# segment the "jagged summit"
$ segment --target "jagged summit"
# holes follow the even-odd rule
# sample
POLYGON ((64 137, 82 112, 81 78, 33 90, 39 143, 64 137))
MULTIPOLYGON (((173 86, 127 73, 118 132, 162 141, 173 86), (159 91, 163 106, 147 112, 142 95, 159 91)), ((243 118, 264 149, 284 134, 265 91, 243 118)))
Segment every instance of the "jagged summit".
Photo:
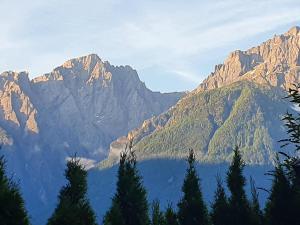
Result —
POLYGON ((296 36, 300 34, 300 27, 299 26, 295 26, 291 28, 286 34, 287 35, 291 35, 296 36))
POLYGON ((92 84, 90 83, 101 81, 106 87, 109 82, 113 81, 113 75, 116 81, 121 81, 125 82, 128 80, 132 80, 132 82, 140 83, 140 80, 138 76, 137 71, 128 65, 124 66, 117 66, 111 65, 108 61, 104 61, 96 54, 91 54, 79 57, 67 60, 61 65, 57 67, 51 72, 37 77, 32 80, 33 83, 46 82, 44 81, 55 80, 66 81, 68 86, 69 82, 74 82, 74 78, 77 77, 76 81, 79 82, 92 84))
POLYGON ((249 80, 256 83, 269 85, 288 89, 292 84, 300 82, 300 37, 299 33, 300 29, 299 27, 293 27, 286 33, 282 35, 276 36, 256 47, 251 48, 245 51, 238 50, 230 53, 224 63, 216 66, 214 71, 206 78, 196 91, 208 90, 228 85, 240 80, 249 80))
POLYGON ((92 54, 87 55, 75 58, 68 60, 64 63, 63 63, 62 67, 66 68, 70 68, 75 66, 78 65, 83 65, 85 69, 86 68, 87 68, 95 66, 95 64, 99 63, 103 63, 100 57, 96 54, 92 53, 92 54))
POLYGON ((29 75, 27 71, 15 72, 17 71, 7 71, 0 73, 0 76, 3 80, 3 78, 7 80, 14 81, 12 80, 16 81, 22 79, 30 80, 29 79, 29 75))

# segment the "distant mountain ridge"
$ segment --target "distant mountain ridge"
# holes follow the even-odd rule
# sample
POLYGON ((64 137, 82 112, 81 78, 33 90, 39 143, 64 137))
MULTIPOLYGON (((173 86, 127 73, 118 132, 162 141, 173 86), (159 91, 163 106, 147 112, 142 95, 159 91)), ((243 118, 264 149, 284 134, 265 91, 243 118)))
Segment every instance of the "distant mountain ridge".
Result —
POLYGON ((287 101, 282 99, 285 95, 285 91, 296 83, 300 83, 300 27, 293 27, 286 34, 276 36, 258 46, 245 51, 238 50, 230 53, 224 63, 216 66, 214 71, 196 88, 166 112, 145 121, 140 127, 129 132, 127 136, 119 138, 111 144, 109 158, 100 163, 100 167, 109 167, 117 161, 119 153, 130 138, 134 137, 136 151, 140 159, 165 158, 181 158, 185 156, 188 148, 194 148, 198 155, 198 160, 209 162, 221 162, 230 160, 231 148, 235 145, 240 143, 246 162, 254 164, 267 164, 272 162, 274 155, 274 150, 279 150, 280 146, 277 141, 285 135, 280 118, 290 106, 287 101))

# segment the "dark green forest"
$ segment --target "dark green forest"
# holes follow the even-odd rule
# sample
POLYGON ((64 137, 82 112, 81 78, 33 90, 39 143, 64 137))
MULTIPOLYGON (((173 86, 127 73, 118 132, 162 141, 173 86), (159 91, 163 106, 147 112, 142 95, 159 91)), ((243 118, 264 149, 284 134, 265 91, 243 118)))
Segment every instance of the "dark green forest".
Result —
MULTIPOLYGON (((238 145, 233 150, 233 156, 226 175, 223 179, 216 174, 217 184, 213 201, 209 203, 204 201, 201 186, 201 182, 195 168, 196 158, 194 150, 190 149, 186 157, 187 165, 186 174, 182 184, 182 197, 176 205, 169 204, 168 208, 162 209, 158 199, 150 204, 147 199, 147 191, 143 184, 143 180, 137 168, 137 161, 132 142, 128 143, 126 149, 121 153, 117 176, 116 192, 111 201, 111 205, 103 218, 98 218, 98 223, 106 225, 300 225, 300 158, 297 156, 300 150, 300 114, 292 114, 287 112, 283 118, 288 137, 280 141, 282 145, 282 151, 277 154, 274 168, 266 174, 266 179, 272 179, 271 188, 267 190, 262 187, 258 187, 253 179, 246 180, 243 171, 246 165, 242 157, 242 153, 238 145), (268 192, 269 196, 264 206, 259 204, 258 189, 268 192), (247 196, 245 190, 246 182, 251 184, 251 197, 247 196), (285 151, 286 146, 294 147, 294 152, 285 151)), ((72 160, 68 161, 65 172, 67 183, 61 189, 58 195, 57 206, 48 221, 47 225, 97 225, 95 210, 91 206, 87 197, 87 172, 75 155, 72 160)), ((28 225, 30 220, 27 214, 18 184, 6 173, 5 159, 1 156, 0 161, 0 225, 28 225)), ((300 106, 300 99, 299 86, 289 90, 288 97, 293 104, 300 106)))

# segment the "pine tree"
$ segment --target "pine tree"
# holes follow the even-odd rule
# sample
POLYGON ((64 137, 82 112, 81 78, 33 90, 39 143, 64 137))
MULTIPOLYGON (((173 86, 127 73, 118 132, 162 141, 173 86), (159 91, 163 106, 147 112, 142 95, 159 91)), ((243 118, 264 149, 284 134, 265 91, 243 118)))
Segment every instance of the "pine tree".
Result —
MULTIPOLYGON (((299 155, 289 156, 291 155, 281 152, 280 153, 285 156, 285 160, 282 164, 285 169, 285 173, 291 185, 290 220, 294 225, 299 225, 300 223, 299 217, 300 211, 300 160, 299 155)), ((283 143, 282 148, 288 145, 292 145, 295 149, 295 153, 300 151, 300 113, 291 113, 287 112, 283 119, 284 122, 287 129, 288 138, 281 140, 283 143)), ((300 95, 299 88, 300 90, 300 85, 295 85, 294 87, 289 89, 289 94, 286 98, 290 99, 291 103, 300 107, 300 95)))
POLYGON ((206 206, 202 198, 202 194, 200 189, 199 180, 196 170, 195 165, 195 159, 194 150, 189 150, 188 164, 189 164, 184 181, 183 187, 182 188, 183 196, 178 205, 179 210, 178 213, 178 217, 180 225, 208 225, 208 214, 206 206))
POLYGON ((228 201, 224 188, 222 184, 221 178, 218 175, 217 177, 217 188, 215 194, 213 203, 211 207, 212 210, 210 215, 211 217, 211 221, 213 225, 230 225, 229 220, 229 206, 228 201))
POLYGON ((124 225, 125 223, 122 217, 121 210, 121 209, 117 200, 115 196, 112 201, 112 205, 111 207, 108 211, 104 217, 103 222, 104 225, 124 225))
POLYGON ((87 190, 87 172, 84 168, 80 163, 80 160, 75 157, 68 161, 67 166, 65 173, 66 178, 68 182, 61 190, 58 198, 59 202, 53 214, 49 219, 47 224, 50 225, 96 225, 96 218, 94 213, 92 209, 86 196, 87 190))
POLYGON ((251 193, 252 199, 250 204, 251 214, 251 225, 263 225, 263 214, 260 208, 259 199, 259 195, 254 181, 251 176, 250 181, 251 189, 251 193))
POLYGON ((29 221, 26 210, 25 209, 24 202, 20 193, 18 185, 6 176, 5 171, 5 164, 6 164, 3 156, 1 156, 0 159, 0 224, 7 225, 28 225, 29 221))
POLYGON ((160 210, 160 207, 159 202, 160 201, 156 200, 152 203, 152 217, 151 224, 154 225, 166 225, 166 223, 164 215, 160 210))
POLYGON ((165 213, 166 225, 179 225, 178 221, 177 216, 172 207, 173 206, 169 204, 167 208, 165 213))
POLYGON ((227 173, 227 185, 230 191, 231 195, 229 199, 230 219, 230 224, 233 225, 242 225, 240 224, 246 225, 250 224, 250 209, 249 205, 244 188, 246 181, 245 177, 243 175, 243 169, 245 165, 243 161, 238 146, 234 150, 234 155, 231 164, 227 173))
POLYGON ((127 148, 121 153, 118 174, 117 188, 116 193, 112 201, 112 206, 106 214, 104 218, 104 225, 149 225, 150 221, 148 213, 147 193, 142 183, 142 179, 138 173, 136 162, 136 158, 134 153, 132 149, 132 142, 131 140, 127 152, 127 148))
POLYGON ((273 179, 271 191, 266 206, 265 211, 266 223, 269 225, 280 225, 295 224, 292 221, 292 206, 291 204, 292 200, 292 196, 291 187, 282 165, 279 162, 272 175, 273 179))

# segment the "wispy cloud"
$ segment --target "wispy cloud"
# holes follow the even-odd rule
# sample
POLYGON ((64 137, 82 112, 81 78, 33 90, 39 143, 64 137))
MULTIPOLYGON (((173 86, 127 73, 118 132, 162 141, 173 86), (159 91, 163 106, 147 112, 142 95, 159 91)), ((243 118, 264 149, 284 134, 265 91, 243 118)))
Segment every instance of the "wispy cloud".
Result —
POLYGON ((151 80, 152 73, 148 68, 162 68, 160 82, 168 82, 165 72, 174 74, 174 78, 179 77, 190 83, 190 88, 205 78, 199 74, 204 74, 222 57, 235 48, 246 46, 248 42, 259 44, 261 35, 271 37, 273 33, 279 33, 300 22, 300 6, 297 0, 288 0, 284 1, 274 0, 230 0, 200 1, 192 0, 187 3, 179 0, 153 1, 139 0, 141 1, 101 0, 74 1, 68 0, 61 1, 55 0, 32 1, 2 0, 0 4, 1 11, 0 20, 1 31, 0 38, 0 69, 21 69, 25 68, 35 75, 45 72, 68 58, 95 52, 115 64, 129 64, 141 71, 149 71, 140 75, 155 89, 155 80, 151 80))

